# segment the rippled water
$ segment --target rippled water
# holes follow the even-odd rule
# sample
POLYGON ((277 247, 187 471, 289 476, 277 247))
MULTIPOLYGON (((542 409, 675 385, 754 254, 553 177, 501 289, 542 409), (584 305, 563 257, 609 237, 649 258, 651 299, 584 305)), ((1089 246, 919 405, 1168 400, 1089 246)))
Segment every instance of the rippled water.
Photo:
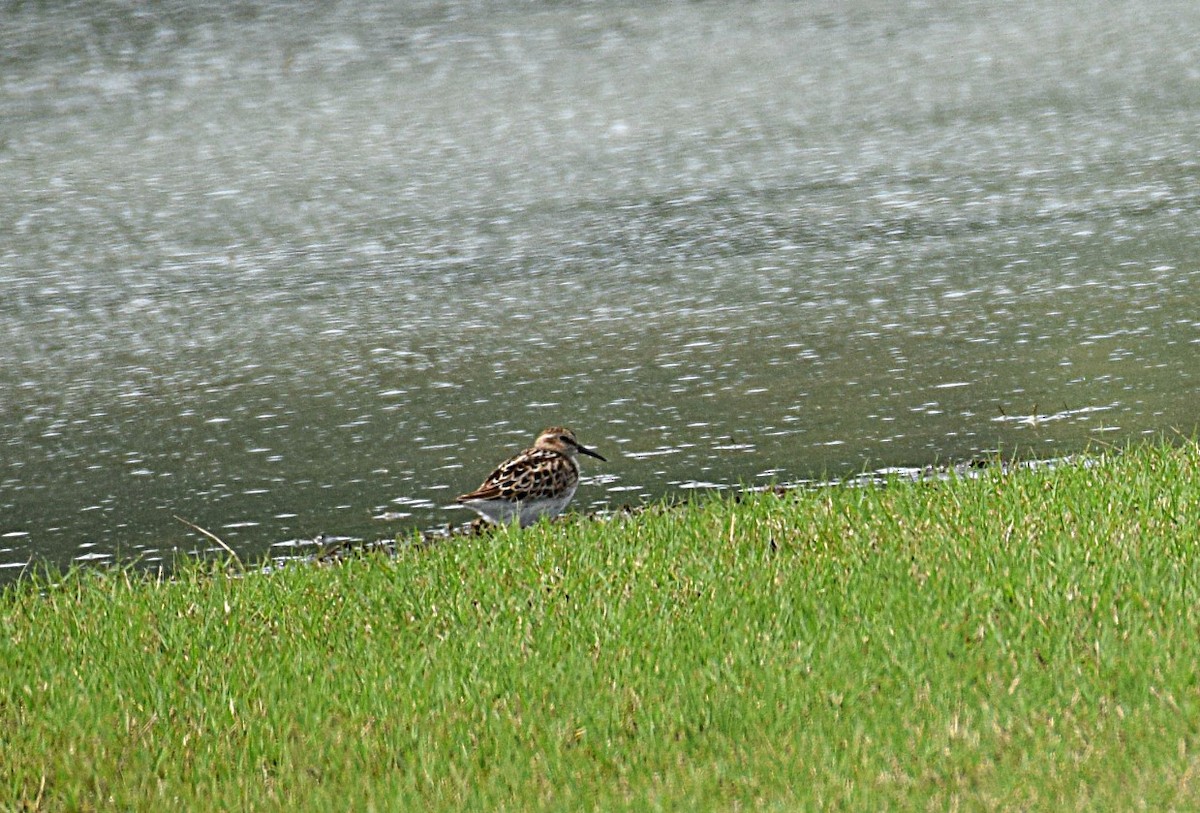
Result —
POLYGON ((13 572, 34 556, 60 562, 139 557, 150 563, 212 544, 173 517, 184 517, 250 555, 325 532, 368 538, 470 518, 445 506, 547 423, 568 423, 612 462, 587 461, 579 507, 635 503, 704 486, 783 481, 966 458, 989 450, 1051 456, 1158 432, 1195 432, 1198 422, 1200 135, 1199 7, 1191 3, 879 3, 823 9, 801 4, 245 4, 201 10, 188 3, 61 10, 7 6, 0 94, 0 564, 13 572))

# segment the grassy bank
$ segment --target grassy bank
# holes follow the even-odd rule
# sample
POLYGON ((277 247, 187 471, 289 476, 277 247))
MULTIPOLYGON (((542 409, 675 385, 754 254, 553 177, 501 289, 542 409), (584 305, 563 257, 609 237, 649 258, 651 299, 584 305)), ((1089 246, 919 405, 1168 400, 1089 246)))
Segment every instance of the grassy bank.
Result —
POLYGON ((0 810, 266 810, 793 809, 820 805, 872 809, 1168 809, 1200 806, 1200 454, 1190 442, 1178 448, 1146 447, 1083 467, 987 474, 977 480, 752 496, 614 519, 511 531, 400 553, 232 579, 197 565, 165 584, 120 574, 75 573, 58 586, 19 584, 0 597, 0 810))

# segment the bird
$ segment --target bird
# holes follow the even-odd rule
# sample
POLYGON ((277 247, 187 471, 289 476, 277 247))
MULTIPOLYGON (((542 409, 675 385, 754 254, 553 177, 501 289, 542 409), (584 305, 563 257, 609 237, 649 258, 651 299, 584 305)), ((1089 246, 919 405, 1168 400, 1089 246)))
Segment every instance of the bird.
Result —
POLYGON ((581 453, 608 462, 605 457, 579 443, 573 431, 560 425, 541 430, 532 447, 520 452, 497 466, 478 488, 456 498, 456 503, 473 510, 489 522, 496 524, 508 524, 516 517, 521 527, 527 527, 542 517, 553 517, 562 512, 573 497, 579 482, 579 467, 576 457, 581 453))

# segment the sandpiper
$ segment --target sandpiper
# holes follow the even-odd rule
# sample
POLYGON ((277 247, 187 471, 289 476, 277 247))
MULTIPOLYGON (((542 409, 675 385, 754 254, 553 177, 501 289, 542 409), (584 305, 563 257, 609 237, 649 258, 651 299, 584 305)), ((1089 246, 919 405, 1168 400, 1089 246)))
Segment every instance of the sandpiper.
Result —
POLYGON ((543 516, 552 517, 560 513, 572 499, 579 483, 579 468, 576 457, 579 452, 606 462, 606 458, 579 443, 571 430, 564 427, 549 427, 540 433, 532 447, 521 452, 500 464, 475 491, 457 497, 456 502, 475 511, 490 522, 506 525, 517 516, 521 527, 526 527, 543 516))

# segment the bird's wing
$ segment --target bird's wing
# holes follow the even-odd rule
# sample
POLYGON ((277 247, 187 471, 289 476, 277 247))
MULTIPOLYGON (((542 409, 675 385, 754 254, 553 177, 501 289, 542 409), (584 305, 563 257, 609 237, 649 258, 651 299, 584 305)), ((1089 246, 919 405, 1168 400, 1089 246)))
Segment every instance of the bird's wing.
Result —
POLYGON ((498 466, 477 489, 456 498, 459 503, 475 500, 486 500, 502 498, 517 499, 537 498, 553 492, 557 481, 556 470, 563 466, 571 467, 569 459, 556 452, 538 449, 530 449, 511 458, 498 466))
POLYGON ((483 484, 474 491, 461 495, 456 498, 456 502, 461 503, 476 500, 487 500, 499 498, 502 492, 500 486, 489 477, 483 484))

